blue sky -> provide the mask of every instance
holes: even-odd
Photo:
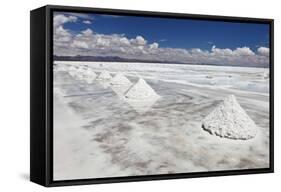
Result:
[[[170,60],[175,62],[206,63],[218,63],[228,65],[241,65],[252,66],[257,65],[264,66],[268,66],[269,62],[269,24],[264,24],[244,23],[232,22],[180,19],[133,16],[122,16],[61,12],[54,13],[54,46],[55,54],[60,55],[90,55],[117,56],[129,58],[153,60]]]
[[[262,46],[269,47],[269,25],[265,24],[254,24],[244,23],[222,22],[180,19],[160,18],[153,18],[130,16],[118,16],[120,17],[92,14],[88,14],[92,20],[92,24],[86,26],[83,22],[71,23],[67,23],[65,27],[76,32],[90,28],[97,33],[108,34],[116,33],[119,34],[125,34],[126,37],[131,38],[140,35],[150,42],[158,42],[161,47],[184,48],[188,49],[190,48],[211,49],[212,45],[223,48],[233,48],[247,46],[254,50],[258,47]]]

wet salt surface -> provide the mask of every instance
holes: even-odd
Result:
[[[123,71],[127,78],[134,84],[138,79],[135,74],[141,75],[161,98],[151,105],[148,110],[141,112],[125,101],[117,93],[122,94],[124,87],[112,87],[108,81],[94,81],[90,84],[72,77],[67,72],[62,70],[54,72],[54,114],[55,118],[54,125],[54,180],[142,175],[174,173],[260,168],[269,167],[269,96],[262,93],[232,89],[224,89],[220,87],[204,87],[188,84],[165,80],[156,76],[163,76],[162,71],[156,70],[152,79],[151,73],[146,71],[154,71],[144,67],[140,72],[131,68],[127,74],[121,64],[117,68]],[[231,140],[211,135],[202,129],[202,121],[228,94],[234,94],[242,107],[256,124],[260,130],[255,138],[248,140]],[[244,83],[243,77],[250,79],[243,72],[230,70],[226,74],[240,74],[240,81]],[[96,74],[103,70],[97,65]],[[170,71],[165,64],[164,69]],[[171,64],[171,71],[175,70]],[[95,71],[95,65],[91,68]]]

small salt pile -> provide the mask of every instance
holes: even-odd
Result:
[[[85,70],[84,73],[84,80],[89,84],[93,83],[93,82],[96,78],[97,75],[96,74],[94,71],[91,71],[93,70],[89,68]]]
[[[79,80],[83,80],[84,76],[84,73],[86,69],[85,66],[79,66],[77,70],[76,69],[75,77]]]
[[[68,71],[69,75],[72,75],[70,76],[75,77],[77,68],[73,66],[70,66]]]
[[[68,69],[70,70],[68,71],[75,71],[77,69],[75,67],[71,65]]]
[[[263,74],[263,78],[266,79],[270,78],[269,77],[269,73],[268,72],[264,72]]]
[[[140,78],[137,83],[132,86],[125,94],[125,97],[131,99],[140,100],[155,99],[160,97],[146,82],[144,79]]]
[[[121,73],[117,73],[112,79],[110,83],[112,85],[126,85],[131,84],[130,80],[125,76]]]
[[[253,138],[256,136],[258,128],[254,122],[247,114],[237,101],[234,95],[230,95],[216,108],[203,120],[203,129],[207,131],[211,134],[226,138],[233,139],[237,139],[244,140]]]

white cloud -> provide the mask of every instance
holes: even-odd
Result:
[[[268,66],[269,60],[269,48],[261,47],[257,49],[256,53],[248,47],[239,47],[235,49],[223,48],[217,48],[214,44],[210,51],[197,48],[190,49],[174,48],[163,48],[156,42],[149,44],[147,40],[142,36],[140,35],[130,39],[123,34],[101,34],[95,33],[92,29],[88,29],[81,31],[77,34],[65,29],[63,25],[68,22],[76,22],[78,19],[73,16],[56,15],[54,18],[54,40],[54,54],[61,56],[74,55],[110,56],[117,56],[126,58],[167,61],[191,63],[219,64],[228,65],[261,66]]]
[[[201,49],[197,48],[193,48],[192,50],[191,48],[191,53],[196,54],[201,54],[203,51]]]
[[[83,35],[88,36],[92,36],[93,35],[93,31],[92,30],[88,28],[88,29],[85,30],[81,32]]]
[[[215,45],[213,45],[211,50],[212,52],[211,54],[215,56],[232,56],[234,54],[232,50],[227,48],[224,49],[218,48],[217,49]]]
[[[103,17],[114,18],[121,18],[123,16],[119,15],[113,15],[105,14],[101,14],[103,15],[99,15]]]
[[[157,49],[159,45],[159,44],[155,42],[149,45],[150,49]]]
[[[91,20],[89,21],[94,20],[94,18],[91,14],[81,13],[67,12],[61,14],[68,16],[72,16],[82,19],[87,20]]]
[[[123,36],[120,40],[121,43],[125,45],[130,45],[130,41],[126,38],[124,37]]]
[[[84,49],[88,49],[89,47],[87,43],[82,41],[74,40],[71,45],[71,47],[81,49],[79,48]]]
[[[257,50],[258,54],[264,56],[269,56],[269,48],[265,47],[259,47]]]
[[[55,15],[53,20],[54,28],[56,28],[60,26],[65,23],[70,22],[75,22],[77,21],[77,17],[73,16],[66,16],[62,14],[58,14],[60,15]]]
[[[86,24],[91,24],[93,23],[89,20],[84,20],[83,23]]]
[[[144,45],[148,42],[141,36],[137,36],[135,39],[131,39],[131,41],[133,44],[140,45]]]
[[[237,49],[233,51],[233,53],[239,56],[246,56],[255,55],[255,53],[248,47],[244,47],[240,48],[235,48]]]

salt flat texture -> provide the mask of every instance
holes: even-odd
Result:
[[[112,77],[108,71],[103,71],[98,75],[97,80],[108,80],[112,78]]]
[[[111,165],[111,160],[109,156],[102,152],[100,148],[93,142],[88,141],[92,139],[87,130],[76,129],[88,123],[73,111],[66,102],[67,100],[59,90],[58,91],[54,90],[54,113],[55,111],[54,121],[56,122],[56,126],[60,126],[60,129],[56,129],[56,133],[54,136],[54,162],[56,162],[54,165],[54,180],[69,179],[73,179],[75,175],[79,175],[80,178],[91,178],[95,175],[92,174],[99,173],[101,177],[108,177],[112,175],[112,171],[119,172],[121,168],[117,165]],[[109,169],[107,169],[107,166],[113,166]]]
[[[234,139],[250,139],[256,136],[258,129],[254,122],[247,114],[237,101],[235,95],[230,95],[203,120],[203,129],[214,135],[227,138]]]
[[[124,97],[125,92],[132,86],[122,85],[115,86],[109,84],[110,80],[106,81],[95,81],[91,84],[77,79],[69,75],[68,71],[54,70],[54,89],[59,91],[54,91],[54,173],[54,180],[94,178],[176,173],[265,168],[269,167],[269,86],[269,79],[263,79],[263,72],[269,69],[234,67],[147,63],[93,62],[82,62],[56,61],[57,66],[62,67],[72,65],[76,67],[86,65],[98,74],[103,71],[107,71],[111,74],[122,73],[133,83],[138,82],[138,77],[142,77],[151,88],[161,97],[146,110],[142,105],[150,99],[129,99]],[[212,112],[228,95],[234,95],[241,106],[255,123],[258,128],[258,134],[250,140],[237,140],[214,136],[202,129],[202,120]]]
[[[126,92],[125,97],[130,99],[141,100],[145,100],[150,99],[159,98],[159,96],[147,83],[144,79],[140,78],[139,79],[137,83],[136,83]]]

